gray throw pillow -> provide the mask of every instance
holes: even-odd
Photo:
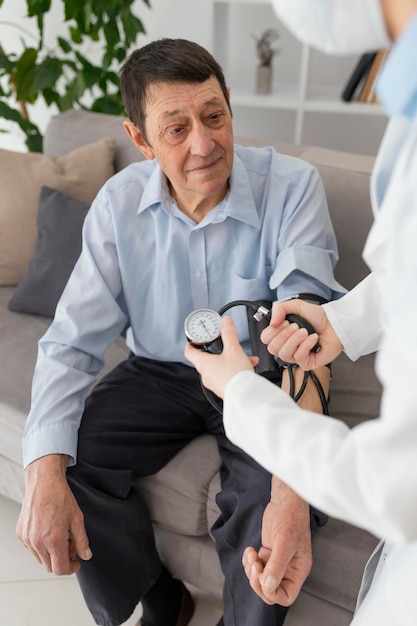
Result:
[[[54,317],[56,306],[81,251],[81,237],[83,222],[90,207],[86,204],[57,190],[43,186],[40,191],[37,220],[38,230],[38,237],[25,274],[16,288],[8,306],[10,310],[17,312],[42,315],[50,318]]]

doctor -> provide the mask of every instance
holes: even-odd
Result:
[[[381,146],[372,177],[371,191],[375,220],[362,255],[373,272],[352,291],[339,300],[320,307],[296,300],[274,305],[272,320],[262,337],[270,352],[307,370],[315,368],[335,358],[343,350],[352,360],[378,349],[376,369],[383,386],[380,418],[363,424],[351,430],[339,421],[300,409],[279,389],[254,374],[252,364],[240,348],[234,326],[227,317],[223,321],[224,352],[219,357],[202,353],[187,345],[186,354],[202,375],[204,384],[224,399],[224,423],[229,438],[305,497],[330,514],[362,527],[383,538],[367,568],[353,622],[354,626],[414,626],[417,622],[417,602],[415,578],[417,567],[417,389],[415,378],[417,359],[417,130],[417,0],[274,0],[274,6],[279,17],[300,39],[329,53],[361,52],[394,45],[377,85],[378,95],[391,119]],[[255,551],[249,547],[244,556],[245,569],[253,587],[268,602],[273,602],[279,586],[272,564],[263,564]],[[288,312],[297,313],[310,321],[318,333],[313,335],[284,320]],[[309,352],[318,339],[321,345],[320,353]]]

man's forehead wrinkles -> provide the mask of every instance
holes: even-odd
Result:
[[[165,111],[164,111],[161,116],[162,119],[171,118],[175,116],[179,115],[185,112],[185,110],[180,108],[179,108],[171,110]]]
[[[170,118],[174,117],[178,115],[185,114],[187,113],[187,108],[183,107],[176,108],[171,110],[164,111],[161,115],[161,118]],[[210,106],[222,104],[220,98],[214,97],[202,103],[200,109],[206,108]]]

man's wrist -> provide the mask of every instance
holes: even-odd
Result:
[[[25,473],[26,482],[30,482],[32,480],[36,480],[44,478],[49,478],[52,476],[56,479],[62,479],[66,480],[66,471],[69,457],[65,454],[50,454],[39,458],[30,463],[26,468]]]
[[[272,476],[271,485],[271,497],[270,501],[274,504],[281,504],[283,501],[292,500],[306,503],[305,504],[306,508],[309,506],[301,496],[300,496],[288,485],[276,476]]]

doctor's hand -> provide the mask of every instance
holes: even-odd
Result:
[[[266,344],[269,352],[286,362],[296,363],[305,371],[314,370],[331,362],[339,355],[343,347],[332,327],[322,306],[309,303],[299,299],[273,303],[271,321],[268,327],[261,333],[261,341]],[[289,313],[297,314],[302,317],[312,325],[316,333],[309,335],[306,329],[299,328],[297,324],[289,323],[285,319]],[[310,352],[319,341],[320,348],[319,352]]]
[[[36,460],[28,466],[25,473],[26,491],[16,530],[17,537],[48,572],[58,575],[70,575],[79,570],[81,564],[74,558],[77,554],[82,560],[89,560],[92,556],[85,529],[83,515],[68,484],[66,477],[66,471],[67,459],[66,455],[52,454]]]
[[[312,556],[309,505],[303,500],[284,483],[274,476],[271,500],[265,510],[262,523],[262,545],[258,553],[253,547],[248,547],[243,554],[242,562],[248,579],[253,590],[268,604],[279,604],[283,606],[289,606],[295,601],[304,582],[312,567]]]
[[[203,385],[215,393],[218,397],[223,398],[227,384],[236,373],[245,370],[253,371],[254,367],[258,361],[258,357],[248,357],[240,345],[237,331],[231,319],[227,316],[222,319],[221,335],[223,343],[223,352],[219,355],[215,355],[210,353],[204,352],[188,343],[184,353],[187,359],[194,365],[201,376]]]

